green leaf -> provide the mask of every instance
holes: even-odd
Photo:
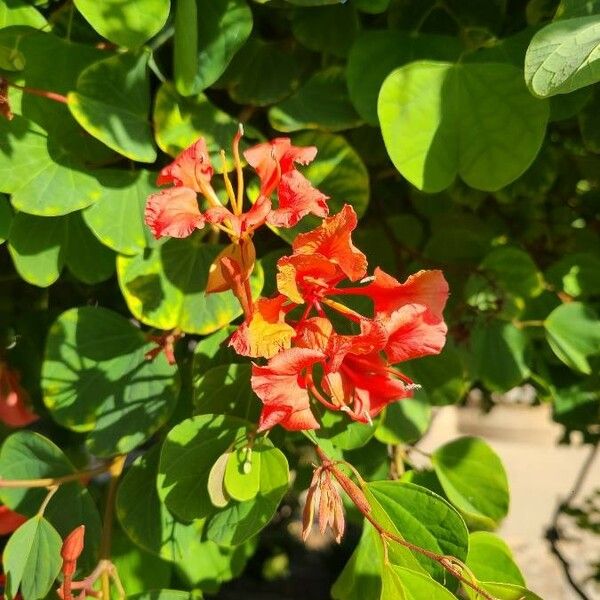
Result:
[[[119,485],[116,502],[116,511],[121,526],[132,541],[145,550],[166,560],[175,562],[184,560],[187,554],[199,552],[201,548],[200,537],[203,525],[203,521],[181,522],[172,515],[158,497],[156,482],[160,453],[160,446],[155,446],[132,464]]]
[[[292,30],[294,37],[300,41],[304,46],[311,50],[343,58],[347,55],[351,45],[359,30],[359,20],[355,8],[351,2],[334,6],[326,6],[304,10],[295,11],[292,18]]]
[[[407,541],[437,553],[451,555],[461,560],[466,559],[468,544],[468,532],[463,520],[450,504],[434,493],[417,485],[396,481],[378,481],[367,484],[368,497],[373,510],[372,515],[385,529],[400,536]],[[437,563],[419,553],[409,554],[411,561],[406,560],[407,549],[402,548],[402,554],[395,555],[401,549],[396,543],[390,555],[390,560],[394,564],[429,573],[438,581],[444,582],[446,577],[444,569]]]
[[[2,244],[8,237],[11,226],[13,219],[13,211],[10,204],[8,198],[4,196],[0,196],[0,244]]]
[[[446,444],[437,449],[430,458],[443,489],[451,503],[460,511],[470,524],[479,528],[487,529],[496,527],[507,514],[509,505],[509,492],[506,474],[500,458],[488,444],[479,438],[469,437],[462,437]]]
[[[76,90],[67,95],[69,109],[74,117],[83,128],[110,148],[131,159],[142,162],[154,162],[156,158],[152,132],[148,117],[150,106],[150,90],[147,69],[148,53],[142,52],[137,55],[131,54],[116,55],[97,62],[86,68],[78,78]]]
[[[591,374],[592,370],[587,357],[600,354],[600,320],[595,312],[588,305],[578,302],[563,304],[552,311],[544,323],[546,338],[553,351],[559,359],[571,368],[586,374]]]
[[[314,74],[298,91],[269,110],[268,116],[272,127],[278,131],[291,132],[303,129],[319,129],[329,131],[338,131],[355,127],[361,125],[361,119],[354,109],[348,96],[344,69],[340,67],[330,67]]]
[[[182,39],[187,43],[192,42],[192,48],[197,47],[197,57],[190,56],[183,43],[176,46],[174,69],[177,90],[184,96],[197,94],[217,81],[221,76],[249,36],[253,25],[252,14],[245,0],[196,0],[196,8],[187,1],[178,3],[178,12],[184,10],[183,14],[192,17],[195,8],[198,16],[193,22],[197,23],[197,32],[191,31],[190,23],[178,17],[176,23],[176,39],[179,32],[183,34]]]
[[[499,600],[543,600],[538,595],[522,586],[510,584],[489,582],[480,582],[480,585],[496,599]],[[466,592],[470,599],[471,600],[478,600],[482,596],[477,596],[473,590],[467,589]]]
[[[171,84],[165,83],[159,89],[156,95],[154,108],[153,119],[156,141],[159,147],[168,154],[175,156],[195,142],[200,137],[204,138],[213,164],[221,166],[220,150],[230,148],[234,136],[238,129],[237,121],[216,107],[202,94],[186,98],[179,96]],[[233,163],[229,155],[226,163],[229,170],[233,169]]]
[[[19,589],[24,600],[37,600],[45,597],[49,592],[60,570],[62,563],[60,552],[62,541],[59,535],[49,522],[41,516],[35,516],[23,524],[13,533],[6,546],[3,557],[4,569],[7,579],[7,591],[9,600],[15,597]]]
[[[20,276],[29,283],[45,288],[57,281],[65,264],[80,281],[89,284],[95,284],[110,278],[115,268],[115,258],[113,253],[98,242],[88,229],[79,213],[74,213],[61,217],[40,217],[17,212],[13,220],[9,235],[8,247],[16,269]]]
[[[544,290],[544,281],[533,260],[527,252],[515,247],[498,247],[489,252],[480,265],[481,270],[487,271],[489,275],[509,293],[526,298],[539,295]]]
[[[470,387],[460,353],[448,343],[440,355],[424,357],[409,362],[403,365],[403,370],[417,383],[421,385],[426,395],[427,402],[432,405],[439,406],[458,403],[468,391]]]
[[[418,396],[414,398],[407,398],[387,406],[378,426],[375,432],[375,438],[385,444],[407,444],[417,441],[424,433],[429,425],[431,417],[431,407],[424,398]]]
[[[360,540],[346,565],[331,589],[331,595],[334,600],[364,600],[368,598],[378,598],[381,588],[382,561],[374,559],[380,551],[380,540],[376,531],[369,523],[365,522]]]
[[[261,404],[250,385],[251,367],[247,364],[225,364],[210,369],[200,377],[194,379],[194,404],[195,412],[199,414],[220,414],[238,417],[251,422],[257,422],[261,408]]]
[[[145,441],[166,422],[175,405],[179,385],[176,366],[168,364],[163,352],[152,360],[146,360],[145,353],[155,346],[147,341],[146,335],[123,317],[104,308],[83,307],[69,310],[60,315],[51,328],[48,336],[42,373],[42,383],[45,404],[54,419],[62,425],[75,431],[87,433],[87,445],[92,453],[103,456],[127,453]]]
[[[258,445],[254,445],[253,456],[260,453],[260,488],[258,494],[251,500],[244,502],[231,502],[209,520],[206,531],[207,537],[219,545],[230,546],[237,546],[254,536],[269,523],[276,511],[282,498],[289,488],[289,470],[287,461],[283,453],[272,445],[269,440],[265,439]]]
[[[101,35],[117,45],[133,48],[138,47],[161,30],[168,18],[170,7],[170,0],[137,0],[133,3],[129,0],[106,0],[99,2],[92,0],[73,0],[76,7],[95,30]]]
[[[33,28],[40,29],[47,25],[47,21],[35,7],[22,0],[12,0],[9,2],[4,2],[0,4],[0,29],[12,26],[19,25],[29,26]]]
[[[315,433],[320,440],[328,440],[341,450],[350,450],[364,446],[374,435],[376,426],[351,421],[343,411],[338,413],[319,407],[315,407],[315,413],[319,416],[322,427]]]
[[[466,564],[478,580],[500,582],[525,586],[525,581],[514,560],[511,550],[504,541],[493,533],[480,531],[471,533],[469,537],[469,549]]]
[[[394,600],[398,599],[407,600],[420,600],[424,598],[429,598],[437,600],[455,600],[455,596],[431,577],[400,566],[392,565],[383,570],[382,581],[382,588],[380,600]]]
[[[237,354],[228,344],[229,338],[235,330],[235,326],[224,327],[199,341],[194,349],[193,364],[192,369],[193,373],[194,387],[203,388],[202,377],[209,371],[216,367],[223,365],[227,368],[235,363],[244,362],[244,358]],[[225,383],[244,382],[243,377],[238,376],[238,372],[234,372],[231,377],[224,374],[216,375],[217,386]],[[217,401],[217,406],[229,406],[229,410],[234,411],[239,402],[234,403],[222,402],[220,397]],[[212,390],[211,379],[207,377],[205,390],[212,398]],[[246,417],[246,413],[236,415],[232,412],[233,416],[240,416],[249,420],[254,420],[254,418]],[[227,410],[206,411],[226,414]],[[198,401],[198,407],[201,411],[204,401]],[[203,392],[198,391],[198,399],[202,398]],[[237,398],[237,392],[231,394]],[[219,371],[215,373],[223,373]]]
[[[192,597],[190,592],[177,590],[165,589],[161,589],[159,590],[153,590],[126,596],[131,600],[191,600]]]
[[[159,497],[176,516],[187,521],[204,517],[214,512],[207,490],[210,471],[218,458],[230,448],[235,441],[243,438],[253,426],[248,422],[237,418],[222,415],[204,414],[182,421],[169,432],[163,445],[160,459],[158,483]]]
[[[301,78],[306,69],[308,61],[307,53],[302,48],[290,46],[287,42],[271,41],[265,41],[253,36],[246,43],[231,62],[221,81],[228,88],[231,98],[239,104],[248,104],[256,106],[264,106],[278,102],[290,94],[299,87]]]
[[[306,132],[293,137],[293,143],[297,146],[315,146],[319,149],[316,159],[309,165],[302,169],[303,174],[322,192],[331,198],[328,202],[330,214],[335,214],[347,203],[352,205],[360,219],[368,207],[370,192],[369,175],[365,165],[358,154],[341,135],[317,132]],[[302,219],[298,226],[288,229],[281,229],[277,232],[282,238],[291,243],[299,233],[311,230],[320,224],[321,220],[311,215]]]
[[[506,391],[519,384],[530,375],[530,371],[525,356],[527,345],[526,334],[511,323],[495,320],[490,322],[482,322],[475,327],[471,337],[472,351],[477,376],[490,390]]]
[[[539,30],[532,39],[525,57],[525,79],[531,91],[541,97],[567,93],[592,84],[600,80],[599,62],[600,32],[600,15],[594,15],[556,21]]]
[[[130,171],[105,170],[98,176],[102,186],[101,195],[96,202],[82,213],[83,219],[93,233],[102,244],[121,254],[131,255],[138,254],[148,247],[152,247],[156,245],[148,228],[144,222],[144,211],[147,197],[151,194],[157,192],[158,188],[155,184],[156,174],[151,172],[142,170]]]
[[[156,556],[148,553],[133,544],[120,528],[114,528],[111,543],[111,559],[117,570],[122,584],[128,595],[143,592],[149,589],[157,589],[170,584],[172,572],[172,565]]]
[[[0,451],[0,478],[5,479],[33,479],[58,477],[75,473],[76,469],[58,446],[48,439],[37,433],[25,430],[14,433],[5,440]],[[101,521],[96,505],[89,492],[79,481],[62,484],[50,500],[45,510],[45,517],[63,538],[82,523],[86,526],[84,549],[78,564],[81,571],[92,570],[97,563],[101,532]],[[9,508],[29,517],[35,517],[47,493],[46,488],[0,488],[0,501]]]
[[[368,30],[362,32],[357,38],[348,56],[347,79],[349,95],[357,111],[364,120],[371,125],[378,126],[377,101],[382,84],[388,75],[396,68],[418,59],[451,60],[457,59],[461,51],[461,46],[457,39],[449,36],[427,35],[414,35],[400,31],[378,30]]]
[[[62,148],[55,145],[44,129],[31,121],[16,115],[12,121],[1,119],[0,124],[0,135],[3,140],[0,144],[0,191],[11,194],[12,203],[15,208],[26,213],[43,216],[59,216],[87,207],[101,196],[101,188],[97,179],[83,169],[78,162]]]
[[[401,174],[419,189],[428,192],[438,192],[450,186],[458,174],[470,187],[487,191],[495,191],[515,180],[530,166],[541,147],[549,114],[548,104],[531,97],[523,82],[520,69],[508,64],[452,63],[419,61],[393,71],[382,85],[378,102],[378,113],[388,154]]]
[[[244,444],[238,446],[232,449],[228,456],[224,477],[224,485],[225,489],[231,498],[240,502],[250,501],[255,498],[259,491],[260,487],[261,465],[261,457],[263,453],[260,447],[258,452],[250,452],[244,440]]]
[[[143,254],[132,257],[119,256],[117,260],[117,272],[121,289],[129,308],[133,315],[145,324],[164,330],[178,328],[185,332],[205,335],[213,332],[226,325],[241,314],[242,310],[231,291],[206,295],[205,290],[210,266],[223,247],[215,244],[204,244],[196,233],[185,239],[172,239]],[[258,264],[251,279],[253,297],[258,297],[264,280],[262,270]]]
[[[591,253],[580,253],[570,254],[562,258],[557,262],[550,266],[546,274],[547,279],[557,287],[573,297],[596,295],[600,293],[600,257],[590,252]]]

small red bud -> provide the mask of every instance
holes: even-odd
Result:
[[[67,567],[74,572],[75,568],[75,564],[83,550],[84,544],[85,526],[81,525],[74,530],[64,539],[61,551],[61,556],[64,562],[63,567],[63,573]]]

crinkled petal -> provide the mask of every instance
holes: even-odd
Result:
[[[267,221],[273,226],[287,228],[295,226],[304,216],[311,214],[323,218],[328,215],[327,196],[314,187],[298,170],[293,170],[286,174],[282,175],[278,190],[278,208],[271,211],[267,217]]]
[[[292,348],[281,352],[271,359],[266,366],[253,365],[252,370],[251,384],[254,391],[262,401],[264,406],[259,420],[259,431],[263,431],[279,424],[289,430],[316,429],[319,425],[310,409],[309,395],[305,385],[305,371],[310,368],[316,363],[324,360],[324,354],[318,351],[300,348]]]
[[[268,197],[278,186],[282,175],[292,170],[294,163],[307,164],[315,158],[317,151],[316,147],[293,147],[289,138],[281,137],[255,146],[245,151],[244,156],[247,161],[255,170],[261,182],[261,194]]]
[[[205,220],[198,206],[196,192],[188,187],[174,187],[151,195],[147,199],[145,211],[145,221],[156,239],[166,236],[181,238],[187,237],[196,229],[200,229],[204,226]]]
[[[422,270],[408,277],[403,284],[377,267],[374,273],[374,281],[363,288],[364,293],[372,298],[377,313],[390,313],[407,304],[423,304],[435,315],[441,317],[444,308],[449,294],[449,288],[441,270]]]
[[[352,281],[356,281],[364,277],[367,269],[367,257],[355,247],[351,239],[351,234],[357,224],[357,216],[353,208],[346,204],[337,214],[324,220],[320,226],[310,232],[298,235],[293,244],[294,254],[320,254],[339,266],[345,275]]]
[[[393,312],[385,323],[389,336],[385,351],[390,363],[396,363],[424,356],[438,354],[440,353],[445,343],[447,331],[447,327],[443,320],[422,304],[408,304]]]
[[[182,186],[191,188],[197,192],[201,192],[201,187],[198,181],[201,179],[209,182],[213,174],[213,170],[204,138],[201,138],[179,154],[173,162],[161,170],[157,179],[157,185],[173,184],[178,187]]]
[[[282,307],[287,300],[284,296],[278,296],[272,299],[261,298],[255,303],[254,312],[250,320],[245,321],[233,334],[229,344],[239,355],[255,357],[271,358],[281,351],[290,348],[292,339],[295,334],[295,329],[285,322],[285,312]]]
[[[278,272],[276,277],[278,290],[296,304],[300,304],[322,289],[328,287],[333,283],[337,283],[342,275],[336,265],[322,255],[299,255],[285,256],[279,259],[277,263]]]

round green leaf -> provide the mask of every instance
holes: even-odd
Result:
[[[5,440],[0,451],[0,478],[9,480],[49,478],[58,477],[75,473],[75,467],[54,443],[40,434],[25,430],[14,433]],[[97,563],[101,532],[101,520],[96,505],[89,492],[80,482],[74,481],[60,486],[49,502],[44,513],[45,517],[63,538],[81,524],[86,526],[84,550],[78,562],[81,572],[93,569]],[[23,515],[31,517],[36,515],[47,493],[46,488],[0,488],[0,502]]]
[[[88,284],[94,284],[106,280],[113,274],[115,267],[115,258],[113,253],[97,241],[83,221],[79,213],[74,213],[61,217],[40,217],[17,212],[11,227],[8,247],[16,269],[22,278],[34,285],[46,287],[54,283],[59,277],[64,265],[68,265],[70,271],[80,280]]]
[[[52,586],[59,573],[62,563],[60,552],[62,544],[61,537],[47,520],[38,515],[33,517],[18,528],[13,534],[6,545],[3,556],[4,572],[7,578],[7,595],[9,599],[14,599],[19,589],[24,600],[37,600],[43,598],[49,593]]]
[[[515,247],[500,247],[494,249],[486,255],[480,266],[484,270],[498,283],[511,294],[526,298],[539,295],[544,290],[544,281],[533,260],[527,252]]]
[[[526,584],[518,566],[515,562],[511,551],[507,544],[495,534],[483,531],[471,533],[469,537],[469,549],[466,564],[479,581],[502,582],[522,586]]]
[[[549,109],[547,104],[532,97],[524,84],[520,70],[510,64],[478,63],[453,64],[444,62],[417,61],[392,72],[382,85],[378,102],[378,113],[388,154],[401,174],[419,189],[428,192],[438,192],[448,187],[458,174],[471,187],[487,191],[495,191],[515,180],[527,169],[537,155],[544,138]]]
[[[592,370],[587,357],[600,354],[600,320],[595,312],[588,306],[579,302],[572,302],[560,306],[553,310],[544,322],[546,333],[546,338],[551,348],[561,361],[571,368],[586,374],[591,374]]]
[[[11,194],[12,205],[20,211],[41,216],[54,216],[63,215],[88,206],[101,196],[101,188],[99,182],[62,148],[55,147],[45,130],[31,121],[17,115],[12,121],[0,120],[0,135],[4,140],[0,146],[0,191]]]
[[[197,414],[223,414],[238,417],[251,422],[257,422],[261,408],[261,403],[253,391],[250,384],[251,368],[249,364],[225,364],[210,369],[201,376],[194,379],[194,409]]]
[[[570,254],[562,258],[551,266],[546,273],[547,279],[559,288],[563,290],[572,297],[595,295],[600,294],[600,256],[591,253],[582,253]]]
[[[359,30],[359,20],[353,3],[348,2],[334,6],[325,6],[308,10],[295,10],[292,20],[292,30],[295,37],[307,48],[314,51],[329,54],[343,58],[347,55],[353,41]]]
[[[227,152],[238,129],[238,122],[224,112],[217,108],[202,94],[186,98],[179,96],[171,84],[165,83],[159,89],[156,95],[153,117],[155,135],[157,143],[162,150],[170,155],[175,156],[195,142],[200,137],[204,138],[213,164],[221,166],[220,150],[224,148]],[[234,165],[228,153],[227,168],[232,169]]]
[[[371,125],[378,126],[377,101],[380,89],[385,79],[394,69],[417,59],[450,60],[458,58],[462,47],[456,38],[448,36],[426,35],[415,35],[399,31],[381,30],[367,30],[360,33],[352,47],[348,57],[347,74],[348,89],[351,100],[361,117]]]
[[[232,502],[222,509],[209,520],[206,531],[207,537],[219,545],[230,546],[237,546],[254,536],[269,523],[276,511],[279,504],[289,485],[289,470],[287,461],[283,453],[272,445],[269,440],[264,439],[261,443],[254,448],[253,454],[260,453],[260,488],[258,494],[251,500],[244,502]]]
[[[69,109],[74,117],[83,128],[110,148],[131,159],[142,162],[154,162],[156,158],[152,132],[148,117],[150,106],[150,90],[147,69],[148,53],[142,52],[137,55],[131,54],[116,55],[97,62],[84,69],[77,81],[76,91],[70,92],[67,96]]]
[[[205,290],[210,266],[223,246],[203,243],[197,233],[185,239],[175,239],[169,240],[146,253],[131,257],[120,256],[117,260],[117,272],[121,289],[131,313],[141,321],[151,326],[166,330],[178,328],[188,333],[208,334],[221,328],[240,315],[242,310],[231,291],[206,295]],[[258,263],[251,280],[254,298],[259,295],[263,283],[263,273]]]
[[[298,47],[291,47],[287,42],[271,41],[267,42],[252,36],[234,58],[223,77],[222,83],[227,86],[232,99],[239,104],[250,104],[256,106],[264,106],[275,103],[289,95],[299,87],[301,77],[305,70],[308,62],[306,51]]]
[[[406,568],[394,565],[391,565],[382,572],[382,587],[380,600],[395,600],[400,598],[403,600],[420,600],[425,598],[429,598],[437,600],[455,600],[455,596],[439,583],[430,577]]]
[[[507,514],[509,505],[509,492],[506,474],[500,458],[481,438],[463,437],[439,447],[431,457],[433,466],[446,495],[450,501],[470,523],[479,528],[487,529],[496,527]]]
[[[160,446],[155,446],[132,464],[119,485],[116,503],[116,510],[121,526],[133,542],[145,550],[166,560],[178,562],[183,559],[187,553],[199,551],[201,543],[200,538],[203,522],[182,523],[176,519],[160,501],[156,487],[156,481],[160,452]]]
[[[328,440],[341,450],[350,450],[364,446],[373,436],[377,426],[351,421],[345,413],[330,411],[315,405],[315,413],[319,416],[322,426],[315,435],[321,440]]]
[[[366,210],[369,202],[370,192],[369,175],[366,167],[361,158],[358,154],[341,135],[317,132],[306,132],[294,136],[293,143],[297,146],[316,146],[318,150],[317,158],[307,167],[302,168],[303,174],[310,180],[313,185],[330,198],[328,202],[330,214],[336,214],[346,203],[351,204],[360,218]],[[300,232],[308,231],[318,226],[322,220],[315,217],[309,216],[303,218],[297,226],[289,229],[279,229],[277,232],[282,238],[291,243]]]
[[[285,132],[291,132],[303,129],[319,129],[329,131],[338,131],[359,126],[362,122],[350,101],[346,86],[345,71],[340,67],[330,67],[316,73],[294,94],[269,110],[269,120],[273,128]]]
[[[137,0],[133,3],[129,0],[104,0],[100,2],[93,0],[73,0],[76,7],[95,30],[101,35],[117,45],[133,48],[138,47],[161,30],[168,18],[170,7],[170,0]]]
[[[246,443],[233,449],[228,455],[224,477],[224,483],[225,489],[231,498],[238,501],[243,502],[251,500],[258,494],[260,487],[261,461],[262,451],[254,452],[250,452]]]
[[[166,589],[161,589],[159,590],[153,590],[131,595],[128,595],[128,600],[191,600],[191,594],[185,591]]]
[[[241,440],[251,428],[251,424],[240,419],[228,416],[208,414],[198,416],[182,421],[169,432],[163,445],[160,460],[158,482],[159,497],[174,514],[184,520],[189,521],[207,516],[214,511],[207,489],[210,471],[217,459],[231,447],[236,440]]]
[[[94,454],[105,456],[127,453],[145,441],[166,422],[176,402],[178,389],[177,367],[168,364],[163,353],[149,361],[144,356],[154,345],[146,341],[146,335],[123,317],[103,308],[82,307],[66,311],[53,323],[48,336],[42,373],[44,401],[52,416],[58,423],[75,431],[87,432],[87,445]]]
[[[85,222],[94,234],[104,245],[121,254],[131,255],[139,253],[148,247],[153,247],[155,243],[149,229],[144,222],[144,211],[147,197],[158,190],[155,184],[156,174],[151,172],[141,170],[135,171],[127,171],[107,170],[98,175],[102,186],[101,196],[94,204],[82,213]]]
[[[228,344],[229,339],[236,327],[231,326],[222,328],[199,341],[194,350],[193,363],[192,367],[194,386],[198,388],[204,387],[203,380],[204,374],[216,367],[223,365],[227,369],[235,363],[245,361],[245,357],[241,357]],[[237,382],[243,383],[243,377],[238,377],[238,372],[234,370],[231,376],[222,374],[219,370],[220,375],[216,375],[217,388],[222,382],[226,384]],[[209,410],[205,412],[215,412],[219,414],[230,414],[252,420],[254,419],[243,414],[229,413],[227,409],[223,410],[219,409]],[[202,413],[202,406],[209,406],[201,400],[203,393],[198,391],[198,399],[197,407]],[[213,387],[210,383],[210,377],[206,381],[206,389],[211,398]],[[225,402],[230,411],[234,411],[238,403],[234,404]],[[224,406],[220,398],[215,406]],[[237,367],[249,369],[248,364],[244,367],[239,365]],[[230,395],[237,397],[237,391]],[[250,376],[249,370],[247,375],[248,381]]]
[[[525,353],[527,346],[527,339],[523,330],[517,328],[511,323],[496,320],[491,322],[483,322],[477,325],[472,334],[472,351],[475,363],[474,367],[478,377],[491,390],[506,391],[519,384],[529,376],[530,371],[525,358]]]
[[[560,20],[551,23],[536,33],[532,39],[525,57],[525,78],[529,87],[534,94],[543,97],[568,93],[596,82],[600,79],[598,73],[600,38],[600,15],[596,15]]]
[[[12,0],[9,2],[4,2],[0,4],[0,29],[12,26],[23,25],[38,29],[44,28],[47,24],[46,20],[36,8],[23,0]]]
[[[375,432],[375,438],[385,444],[405,444],[414,442],[422,436],[428,427],[431,417],[431,407],[424,398],[418,396],[414,398],[407,398],[387,406],[378,426]]]
[[[367,484],[368,497],[372,507],[374,518],[387,529],[412,543],[435,552],[454,556],[462,560],[466,559],[468,544],[468,531],[462,518],[447,502],[434,493],[417,485],[396,481],[378,481]],[[441,582],[445,582],[445,573],[439,564],[417,553],[412,556],[412,564],[406,561],[404,548],[402,554],[404,558],[400,563],[392,552],[390,559],[392,563],[419,571],[425,571]]]
[[[240,49],[250,34],[253,23],[252,14],[245,0],[196,0],[196,7],[186,7],[191,2],[178,0],[178,16],[183,4],[186,9],[183,14],[191,17],[196,8],[197,18],[191,22],[178,17],[176,23],[176,45],[174,65],[176,88],[183,95],[194,95],[215,83],[224,72],[234,56]],[[191,31],[194,21],[197,25],[197,31]],[[197,57],[189,55],[195,48],[197,52]],[[177,36],[181,34],[181,43],[177,43]],[[187,43],[194,42],[189,49],[185,47]]]

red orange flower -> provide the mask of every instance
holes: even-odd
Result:
[[[39,416],[29,409],[29,397],[27,393],[20,384],[20,374],[16,371],[10,368],[6,363],[0,362],[0,421],[11,427],[24,427],[38,420]]]

